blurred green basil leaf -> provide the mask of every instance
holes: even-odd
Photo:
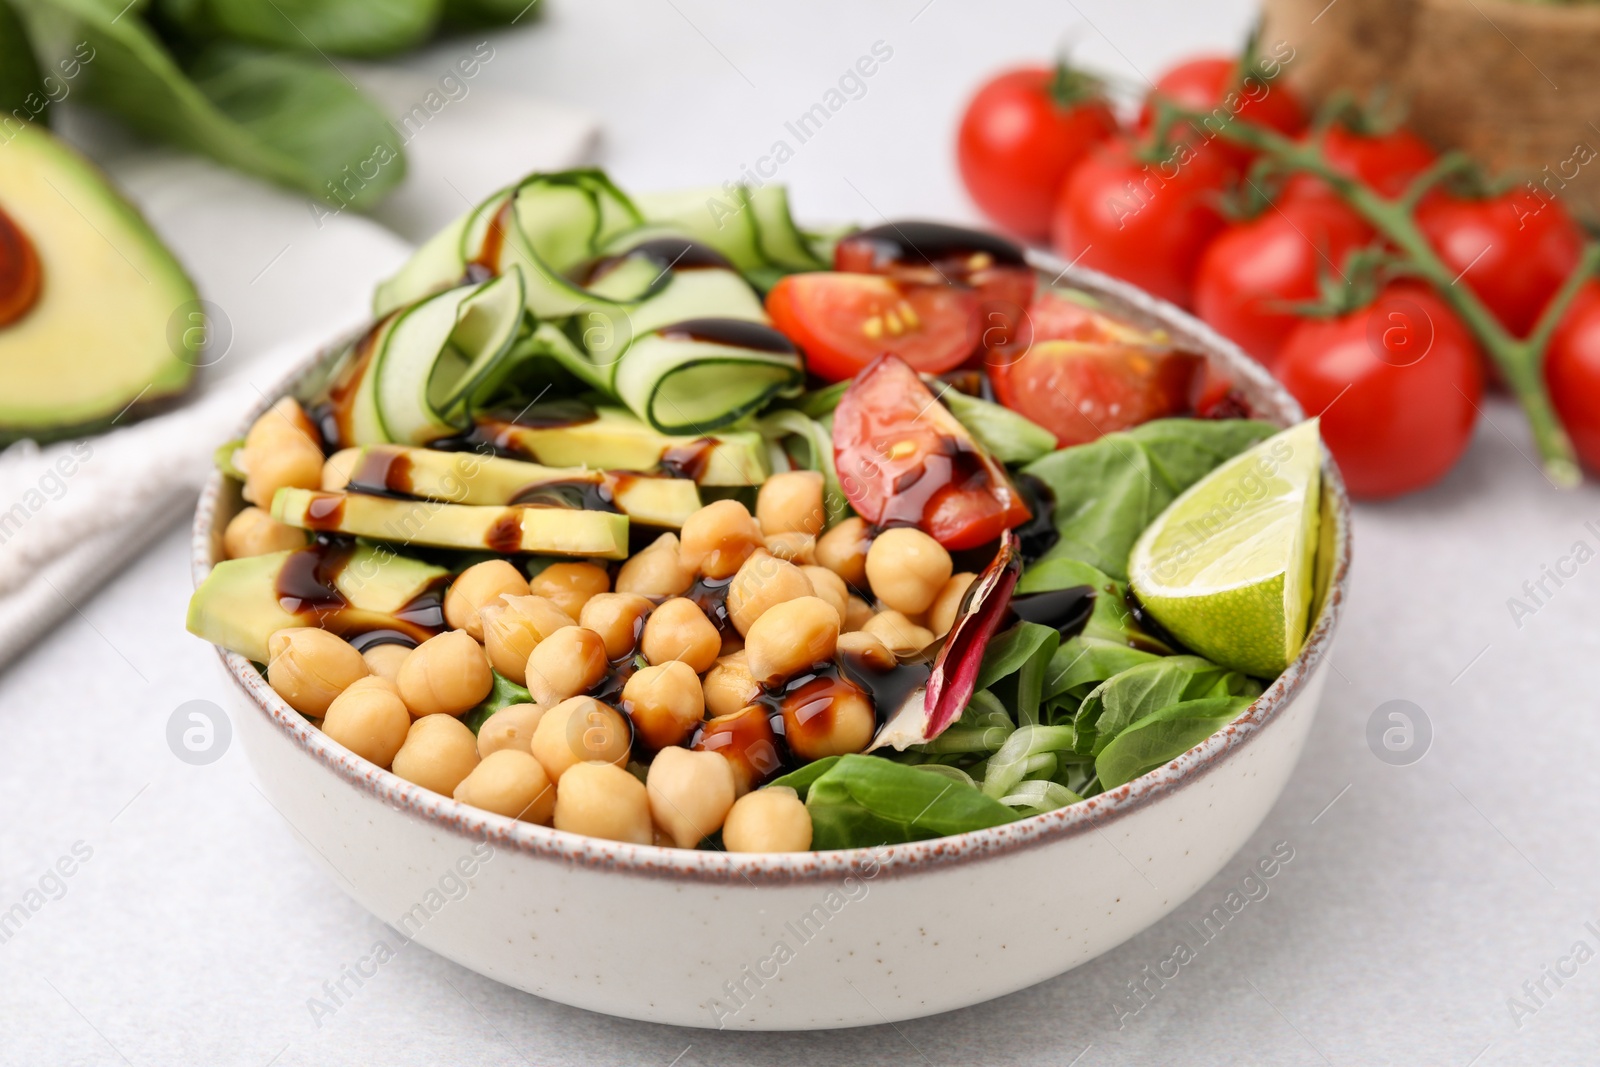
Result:
[[[7,0],[0,0],[0,111],[6,119],[32,120],[47,123],[47,97],[44,92],[40,72],[20,18]]]
[[[511,24],[524,24],[539,17],[543,6],[541,0],[443,0],[443,17],[445,22],[459,27],[484,27]]]
[[[429,37],[440,18],[441,0],[158,0],[155,11],[164,22],[196,40],[227,38],[246,43],[294,51],[360,56],[381,56],[416,46]]]

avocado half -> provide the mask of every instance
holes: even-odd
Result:
[[[195,289],[179,264],[141,216],[92,164],[40,127],[25,125],[0,130],[0,443],[28,437],[43,441],[89,432],[161,406],[183,392],[191,382],[208,328]]]

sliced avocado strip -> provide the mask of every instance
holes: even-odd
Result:
[[[0,154],[0,265],[11,258],[3,249],[17,250],[30,267],[27,271],[0,270],[0,306],[11,305],[0,324],[0,442],[25,437],[46,440],[72,436],[130,417],[129,407],[148,411],[184,392],[206,355],[200,351],[210,329],[193,286],[180,265],[140,215],[91,164],[37,125],[12,123]]]
[[[191,597],[186,625],[189,632],[257,662],[267,662],[267,639],[279,629],[301,626],[321,626],[339,634],[392,628],[422,641],[443,627],[441,596],[448,571],[384,549],[364,546],[316,544],[303,549],[224,561],[216,564]]]
[[[351,467],[350,492],[395,493],[465,505],[559,504],[568,497],[581,501],[576,507],[614,508],[632,521],[648,525],[678,528],[701,504],[697,484],[685,479],[578,468],[553,468],[523,461],[466,452],[452,452],[397,446],[371,446],[363,449]]]
[[[622,559],[628,554],[628,517],[610,512],[534,506],[477,506],[425,500],[398,500],[360,494],[283,488],[273,498],[272,516],[280,522],[310,530],[342,533],[400,543],[469,550]]]
[[[649,472],[659,469],[689,478],[703,486],[749,486],[762,484],[770,472],[762,436],[754,431],[724,431],[704,437],[662,434],[624,409],[611,407],[594,408],[594,418],[551,426],[531,426],[487,418],[478,420],[479,431],[500,446],[526,455],[540,463],[558,467],[590,466],[601,469]]]

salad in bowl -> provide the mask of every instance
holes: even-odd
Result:
[[[535,175],[481,203],[425,245],[375,293],[375,319],[217,453],[238,508],[217,518],[222,553],[193,593],[188,629],[249,661],[288,708],[371,768],[492,815],[629,845],[769,854],[881,847],[989,829],[1083,803],[1167,765],[1233,722],[1299,657],[1330,589],[1337,527],[1315,420],[1286,427],[1252,418],[1251,403],[1207,357],[1084,290],[1038,273],[1020,249],[993,235],[921,221],[817,234],[797,227],[780,186],[741,189],[735,213],[708,211],[706,192],[630,197],[595,169]]]

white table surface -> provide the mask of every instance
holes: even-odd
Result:
[[[1213,883],[1150,931],[1074,972],[989,1004],[895,1027],[807,1034],[720,1034],[610,1019],[514,992],[413,946],[319,1026],[306,1004],[385,931],[326,877],[258,791],[238,746],[203,768],[176,760],[164,738],[169,715],[187,699],[223,699],[213,651],[181,630],[188,590],[185,518],[0,680],[0,913],[22,899],[73,845],[90,856],[0,949],[0,1064],[50,1064],[797,1064],[1542,1064],[1600,1062],[1600,935],[1600,877],[1597,706],[1600,563],[1586,564],[1518,627],[1506,602],[1579,541],[1600,549],[1600,492],[1552,490],[1525,457],[1530,448],[1514,410],[1493,405],[1464,463],[1433,491],[1357,511],[1355,579],[1328,693],[1297,774],[1265,824]],[[704,0],[554,1],[544,23],[500,35],[484,81],[590,107],[607,124],[603,160],[626,187],[666,186],[732,179],[878,39],[894,48],[892,59],[783,169],[801,214],[818,219],[920,214],[970,218],[950,161],[950,133],[963,96],[986,70],[1048,50],[1076,25],[1082,57],[1139,78],[1186,50],[1236,42],[1251,16],[1244,3],[994,3],[924,0],[868,5],[837,0],[763,9]],[[1295,858],[1146,1008],[1117,1025],[1127,988],[1280,841]],[[1369,716],[1391,698],[1416,702],[1434,726],[1432,750],[1411,767],[1381,763],[1364,740]],[[1582,940],[1589,948],[1575,976],[1522,992]],[[263,343],[295,332],[291,316],[256,316],[241,343]],[[440,72],[470,41],[439,45],[409,65]],[[200,279],[225,306],[243,282]]]

